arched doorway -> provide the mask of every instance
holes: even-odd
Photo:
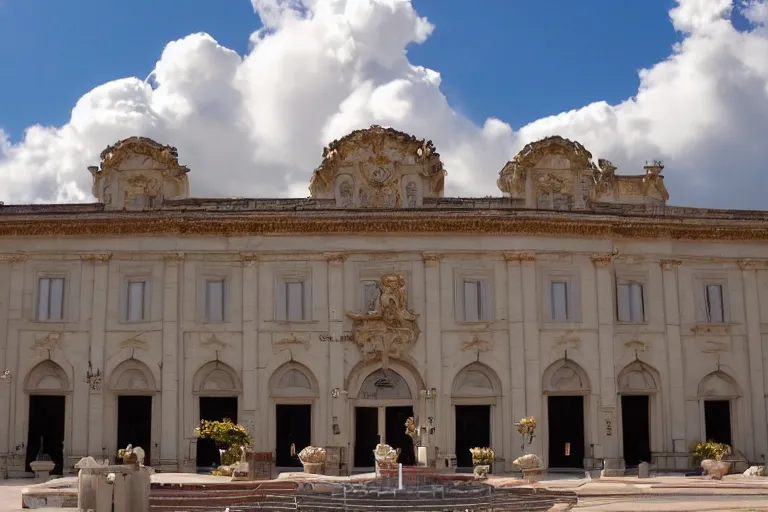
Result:
[[[620,398],[621,416],[621,431],[623,455],[626,467],[635,467],[641,462],[651,462],[651,441],[653,401],[659,388],[658,372],[650,366],[641,361],[637,360],[628,365],[620,372],[617,380]]]
[[[193,379],[193,393],[196,398],[196,412],[194,416],[198,420],[221,421],[228,417],[234,423],[238,423],[238,398],[241,392],[241,385],[238,376],[230,366],[218,361],[212,361],[202,366],[196,373]],[[220,465],[220,454],[214,442],[209,439],[198,439],[196,445],[196,466],[200,468],[208,468]]]
[[[415,464],[415,457],[413,441],[405,432],[405,424],[408,418],[414,416],[415,394],[404,377],[391,367],[387,369],[380,368],[373,371],[362,381],[356,396],[354,418],[354,453],[353,462],[355,468],[372,468],[375,464],[373,453],[376,445],[380,443],[386,444],[400,450],[399,462],[409,466]]]
[[[472,467],[472,459],[469,449],[475,447],[489,447],[493,445],[492,427],[494,414],[501,388],[498,377],[491,369],[481,363],[472,363],[459,371],[454,380],[452,391],[452,399],[455,420],[454,441],[454,446],[458,467]]]
[[[141,361],[131,358],[122,362],[111,372],[108,387],[114,401],[112,405],[116,410],[115,422],[116,426],[116,434],[114,450],[116,459],[118,450],[130,444],[134,447],[141,447],[145,452],[146,457],[145,464],[151,464],[154,440],[159,439],[159,432],[153,432],[154,419],[159,415],[155,413],[155,399],[158,389],[157,383],[150,369]]]
[[[585,371],[574,361],[567,359],[561,359],[548,367],[543,374],[543,391],[547,397],[547,406],[548,464],[550,468],[563,469],[584,468],[585,446],[585,398],[590,392],[589,382]]]
[[[735,405],[741,394],[738,384],[730,375],[718,370],[707,375],[700,381],[698,388],[698,395],[702,420],[701,424],[702,440],[728,444],[733,447],[734,437],[734,426],[733,422]]]
[[[71,392],[71,386],[70,381],[66,373],[58,364],[51,360],[47,360],[38,364],[29,372],[24,384],[25,391],[28,395],[28,413],[26,459],[26,471],[31,472],[30,462],[34,461],[40,453],[48,455],[55,464],[53,474],[62,474],[63,470],[67,397]]]
[[[301,463],[297,458],[291,455],[291,446],[297,454],[305,447],[312,444],[313,405],[318,395],[318,385],[311,371],[305,366],[295,362],[289,362],[278,368],[271,377],[269,387],[271,397],[275,407],[274,412],[274,444],[276,452],[276,459],[275,463],[277,468],[287,468],[300,467]]]

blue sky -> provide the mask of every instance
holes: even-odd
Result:
[[[411,44],[407,50],[412,63],[440,71],[443,79],[442,89],[452,106],[478,123],[493,115],[517,127],[542,117],[601,100],[616,103],[636,93],[639,82],[638,71],[664,58],[679,37],[667,18],[675,0],[553,0],[547,1],[483,0],[475,4],[483,8],[467,9],[467,0],[413,0],[414,8],[437,27],[425,44]],[[221,44],[243,55],[248,51],[248,36],[261,25],[248,0],[136,0],[128,3],[99,0],[4,0],[0,5],[0,98],[0,125],[17,141],[26,127],[35,123],[62,125],[78,98],[95,86],[114,79],[130,76],[147,77],[166,44],[194,32],[208,32]]]
[[[526,143],[554,134],[581,141],[597,158],[611,159],[621,174],[639,174],[645,161],[662,158],[672,205],[765,209],[768,115],[768,0],[302,0],[312,7],[293,8],[299,0],[136,0],[130,3],[99,0],[0,0],[0,202],[93,201],[86,166],[98,163],[99,152],[119,139],[139,134],[178,147],[181,161],[189,167],[194,196],[302,197],[325,144],[355,129],[381,123],[434,141],[448,171],[446,195],[500,195],[495,182],[499,171]]]

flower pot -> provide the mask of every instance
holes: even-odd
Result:
[[[307,462],[303,463],[304,473],[313,474],[323,474],[324,463],[320,462],[315,462],[313,463]]]
[[[720,480],[729,472],[731,466],[730,462],[721,461],[717,461],[710,459],[706,459],[701,462],[702,467],[710,478]]]
[[[487,479],[490,468],[490,464],[476,464],[474,467],[473,474],[476,479]]]

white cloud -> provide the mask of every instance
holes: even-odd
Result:
[[[167,44],[148,83],[135,78],[115,80],[86,93],[73,108],[70,122],[62,127],[30,127],[20,143],[12,145],[0,131],[0,199],[7,202],[90,201],[90,176],[84,167],[97,163],[100,150],[121,138],[140,134],[178,147],[181,162],[189,166],[194,196],[307,196],[307,183],[326,143],[353,130],[378,123],[434,140],[448,170],[447,195],[500,195],[495,184],[498,171],[525,143],[555,133],[580,141],[597,157],[611,158],[623,173],[639,173],[645,159],[662,158],[667,165],[667,180],[674,204],[742,208],[768,208],[765,200],[768,116],[768,36],[764,26],[768,16],[767,0],[737,0],[744,16],[756,25],[753,31],[739,33],[729,22],[732,0],[681,0],[670,12],[671,23],[686,36],[667,59],[640,73],[641,85],[635,96],[619,104],[596,103],[536,121],[515,131],[501,120],[489,119],[480,127],[450,108],[440,89],[440,73],[410,64],[405,53],[406,44],[425,42],[434,27],[416,13],[409,0],[251,0],[266,27],[253,34],[251,51],[243,58],[201,33]]]

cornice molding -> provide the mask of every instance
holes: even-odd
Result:
[[[25,262],[27,259],[27,255],[23,254],[0,254],[0,263],[12,263]]]
[[[473,210],[450,217],[437,210],[433,212],[386,212],[361,215],[351,214],[306,216],[274,214],[252,214],[234,217],[213,213],[185,216],[164,216],[162,212],[154,212],[150,215],[79,217],[51,219],[14,219],[0,221],[0,236],[98,236],[131,235],[228,236],[272,235],[395,234],[435,234],[522,235],[593,237],[620,239],[656,239],[768,241],[768,224],[764,221],[718,221],[688,218],[672,220],[623,217],[619,218],[590,218],[578,215],[522,215],[517,212],[481,216]]]
[[[768,270],[768,260],[746,259],[738,260],[737,263],[742,270]]]

